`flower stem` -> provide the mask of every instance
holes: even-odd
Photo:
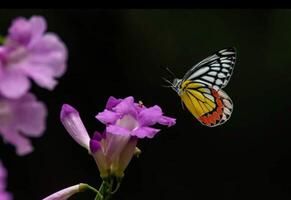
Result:
[[[81,191],[89,189],[90,190],[98,194],[96,195],[99,196],[102,200],[103,198],[103,197],[101,193],[95,188],[87,184],[83,183],[80,184],[80,189]]]
[[[112,195],[117,192],[119,188],[121,183],[119,182],[118,181],[116,188],[115,187],[114,191],[111,192]]]
[[[5,37],[1,35],[0,36],[0,45],[4,44],[5,40]]]
[[[93,200],[107,200],[111,199],[112,195],[116,193],[120,187],[121,182],[122,178],[120,178],[114,179],[117,177],[112,176],[108,179],[104,180],[103,181],[100,187],[99,186],[99,191],[95,197],[95,199]],[[114,189],[114,186],[113,188],[115,180],[117,183]]]
[[[111,192],[112,184],[107,182],[108,181],[103,181],[99,189],[99,191],[101,195],[99,195],[97,194],[95,198],[95,200],[109,200],[111,195],[110,192]]]
[[[91,190],[96,193],[99,193],[99,191],[93,187],[87,184],[82,184],[82,186],[84,186],[86,188]]]

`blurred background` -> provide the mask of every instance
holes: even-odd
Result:
[[[70,137],[60,122],[59,115],[62,104],[67,102],[77,108],[89,132],[100,131],[105,127],[95,119],[95,115],[104,109],[108,96],[122,98],[132,95],[137,100],[142,100],[145,106],[160,105],[167,116],[177,117],[177,124],[170,128],[165,128],[153,139],[140,140],[138,145],[142,152],[141,156],[131,161],[120,189],[113,199],[126,200],[141,199],[167,200],[174,199],[264,199],[269,198],[278,200],[290,199],[291,195],[291,113],[290,101],[291,65],[291,10],[221,10],[198,10],[162,10],[0,10],[0,33],[5,35],[12,19],[19,16],[29,17],[40,14],[46,18],[49,31],[57,33],[66,44],[69,52],[68,69],[53,93],[35,86],[31,89],[48,107],[47,129],[43,137],[32,140],[36,151],[25,157],[17,157],[12,146],[4,144],[1,139],[0,150],[0,157],[8,171],[8,191],[12,192],[15,200],[23,199],[38,200],[63,188],[82,182],[98,187],[101,181],[97,167],[92,157]],[[182,77],[191,66],[218,50],[232,46],[236,47],[238,54],[237,61],[232,78],[225,90],[234,102],[234,110],[231,119],[223,125],[215,128],[209,128],[202,125],[186,110],[182,109],[179,97],[172,89],[161,87],[164,83],[161,77],[172,78],[164,67],[169,67],[178,77]],[[87,191],[76,195],[70,199],[93,199],[95,195]]]

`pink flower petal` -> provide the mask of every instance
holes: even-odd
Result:
[[[120,100],[122,99],[118,99],[114,98],[116,97],[110,96],[108,100],[106,105],[106,109],[110,110],[122,101]]]
[[[28,20],[22,17],[20,17],[15,19],[14,19],[10,28],[9,29],[9,34],[8,39],[11,40],[15,41],[20,44],[27,45],[29,42],[31,38],[31,25]]]
[[[12,194],[4,191],[0,191],[0,200],[12,200],[13,198],[12,199]]]
[[[31,39],[30,44],[31,44],[40,37],[41,37],[46,30],[47,29],[47,25],[45,19],[41,16],[32,16],[29,21],[31,25]]]
[[[81,119],[77,110],[71,106],[67,104],[64,104],[62,107],[61,113],[60,115],[61,121],[64,126],[68,132],[73,138],[75,141],[88,150],[89,150],[89,146],[90,138],[86,129]]]
[[[38,41],[33,44],[33,46],[29,47],[30,56],[29,57],[28,62],[33,65],[36,66],[40,65],[41,66],[45,66],[49,68],[54,72],[52,73],[54,77],[59,77],[64,74],[64,73],[66,69],[67,53],[67,49],[65,45],[57,35],[53,33],[48,33],[44,35],[38,40]]]
[[[47,27],[46,22],[44,18],[40,16],[34,16],[29,19],[29,20],[22,17],[16,18],[12,23],[11,27],[9,28],[9,32],[8,39],[11,41],[15,41],[20,45],[29,45],[42,36],[46,30]]]
[[[121,116],[122,115],[115,112],[113,112],[109,110],[105,109],[104,111],[97,114],[96,117],[99,121],[105,124],[114,124]]]
[[[109,132],[108,131],[106,141],[107,139],[107,147],[105,153],[106,156],[108,160],[112,163],[113,163],[117,164],[121,152],[124,148],[125,146],[128,142],[131,137],[130,135],[117,135]]]
[[[145,138],[145,137],[149,138],[153,138],[157,132],[158,133],[160,130],[161,129],[157,129],[149,127],[140,127],[142,128],[138,128],[138,129],[133,131],[131,135],[133,136],[137,136],[139,138]]]
[[[132,117],[136,117],[137,115],[137,110],[135,109],[134,102],[134,98],[130,96],[131,97],[128,97],[124,99],[118,104],[114,107],[112,109],[113,111],[121,114],[126,115],[128,114],[134,116]]]
[[[66,200],[73,195],[79,192],[80,192],[80,184],[76,184],[78,185],[71,186],[67,188],[61,190],[43,199],[44,200]]]
[[[130,135],[131,131],[126,128],[118,126],[119,125],[108,125],[106,128],[106,132],[109,133],[110,133],[117,135]]]
[[[99,142],[102,140],[104,136],[100,133],[97,131],[95,131],[93,135],[92,140],[95,140]]]
[[[42,135],[45,129],[46,121],[46,113],[47,113],[45,105],[37,100],[33,94],[27,94],[17,99],[8,99],[0,96],[0,133],[3,137],[6,142],[11,144],[15,146],[18,155],[25,155],[33,151],[30,141],[24,136],[29,136],[38,137]]]
[[[54,78],[52,69],[48,68],[45,66],[37,65],[39,66],[34,66],[29,64],[27,68],[24,68],[24,70],[29,76],[31,78],[41,87],[51,90],[53,90],[57,84],[57,82]]]
[[[176,119],[174,118],[163,116],[158,120],[158,122],[159,124],[166,125],[169,127],[175,125],[176,123]]]
[[[18,132],[18,131],[10,129],[9,130],[7,129],[0,128],[0,131],[5,143],[6,142],[9,143],[15,146],[16,150],[16,152],[19,156],[23,156],[28,154],[32,152],[33,150],[33,148],[29,140]]]
[[[13,103],[13,112],[15,113],[13,123],[14,128],[15,128],[20,131],[24,134],[28,136],[38,137],[42,135],[43,134],[46,127],[46,120],[47,112],[45,104],[39,101],[37,101],[35,97],[31,94],[27,94],[22,97],[18,100]]]
[[[102,147],[100,142],[96,140],[91,139],[90,142],[90,150],[92,154],[93,152],[93,154],[98,151],[102,150]]]
[[[0,162],[0,200],[12,200],[12,195],[4,190],[6,190],[6,182],[7,172],[1,161]]]
[[[157,106],[155,106],[141,110],[138,117],[139,121],[141,126],[151,126],[157,123],[164,125],[171,126],[172,126],[176,123],[176,119],[170,117],[164,116],[163,117],[163,113],[160,107],[156,105]]]
[[[36,42],[34,44],[29,50],[26,60],[23,60],[22,67],[27,75],[31,78],[40,86],[51,90],[55,87],[57,83],[56,79],[65,73],[66,68],[67,54],[67,50],[65,46],[59,38],[54,34],[50,33],[45,35],[40,39]]]
[[[109,175],[108,173],[109,171],[109,166],[107,160],[108,159],[104,153],[101,142],[99,141],[92,139],[90,141],[90,150],[91,154],[93,157],[98,167],[100,174],[101,177],[105,177]],[[95,134],[95,138],[97,137],[98,140],[100,139],[101,141],[101,135],[97,134]]]
[[[126,168],[131,160],[134,154],[136,146],[138,140],[137,137],[131,137],[123,149],[120,154],[118,168],[116,172],[115,173],[116,176],[121,177],[123,176],[123,173]]]
[[[155,124],[159,121],[163,114],[161,109],[158,105],[155,106],[141,110],[138,117],[139,121],[141,126],[151,126]]]
[[[0,93],[9,98],[18,98],[23,95],[28,91],[30,87],[30,83],[27,77],[23,76],[22,74],[17,72],[13,70],[9,71],[5,71],[4,73],[0,73]]]

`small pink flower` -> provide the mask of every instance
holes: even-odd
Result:
[[[68,132],[74,139],[77,142],[82,146],[87,149],[89,150],[89,144],[90,138],[84,125],[79,115],[79,112],[71,106],[67,104],[64,104],[62,107],[61,113],[60,117],[61,121]]]
[[[28,20],[24,18],[20,17],[14,20],[9,30],[9,33],[5,40],[4,46],[0,46],[0,93],[4,96],[10,98],[18,98],[26,93],[31,86],[29,78],[33,80],[41,87],[51,90],[56,86],[57,82],[56,78],[58,78],[63,75],[66,69],[67,53],[66,47],[56,34],[52,33],[46,33],[47,25],[45,19],[39,16],[33,16]]]
[[[34,150],[28,138],[26,137],[41,137],[45,129],[47,111],[45,106],[42,102],[38,101],[33,94],[26,94],[18,99],[9,99],[0,95],[0,132],[5,142],[12,144],[16,147],[16,151],[18,155],[25,155]]]
[[[135,103],[133,97],[128,97],[124,99],[116,99],[113,97],[109,97],[105,110],[102,112],[97,114],[96,118],[106,125],[106,129],[102,135],[96,131],[91,141],[77,111],[69,112],[70,115],[66,114],[68,109],[68,105],[64,105],[61,114],[61,120],[69,133],[76,141],[87,149],[89,148],[88,141],[90,141],[90,150],[96,162],[102,178],[112,174],[122,178],[123,172],[129,163],[134,153],[138,139],[147,138],[152,138],[161,130],[151,127],[157,123],[164,125],[171,126],[175,124],[175,120],[176,119],[164,116],[160,107],[156,105],[148,108],[139,103]],[[74,110],[70,106],[70,110]]]
[[[78,185],[71,186],[67,188],[61,190],[43,199],[44,200],[66,200],[72,196],[73,195],[79,192],[81,192],[85,189],[82,188],[82,184],[76,184]]]

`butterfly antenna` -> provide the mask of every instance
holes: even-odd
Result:
[[[174,87],[172,83],[173,82],[171,82],[167,79],[163,77],[162,78],[165,82],[169,84],[169,85],[163,87]]]
[[[166,83],[170,83],[169,84],[168,86],[163,86],[166,87],[170,87],[171,88],[175,91],[176,91],[175,87],[172,82],[167,79],[163,77],[162,78]],[[168,67],[164,68],[174,77],[172,78],[176,78],[176,76]]]
[[[173,77],[174,78],[176,78],[176,76],[167,66],[166,69]]]
[[[164,77],[162,77],[163,80],[171,85],[173,85],[171,81],[170,81]]]

